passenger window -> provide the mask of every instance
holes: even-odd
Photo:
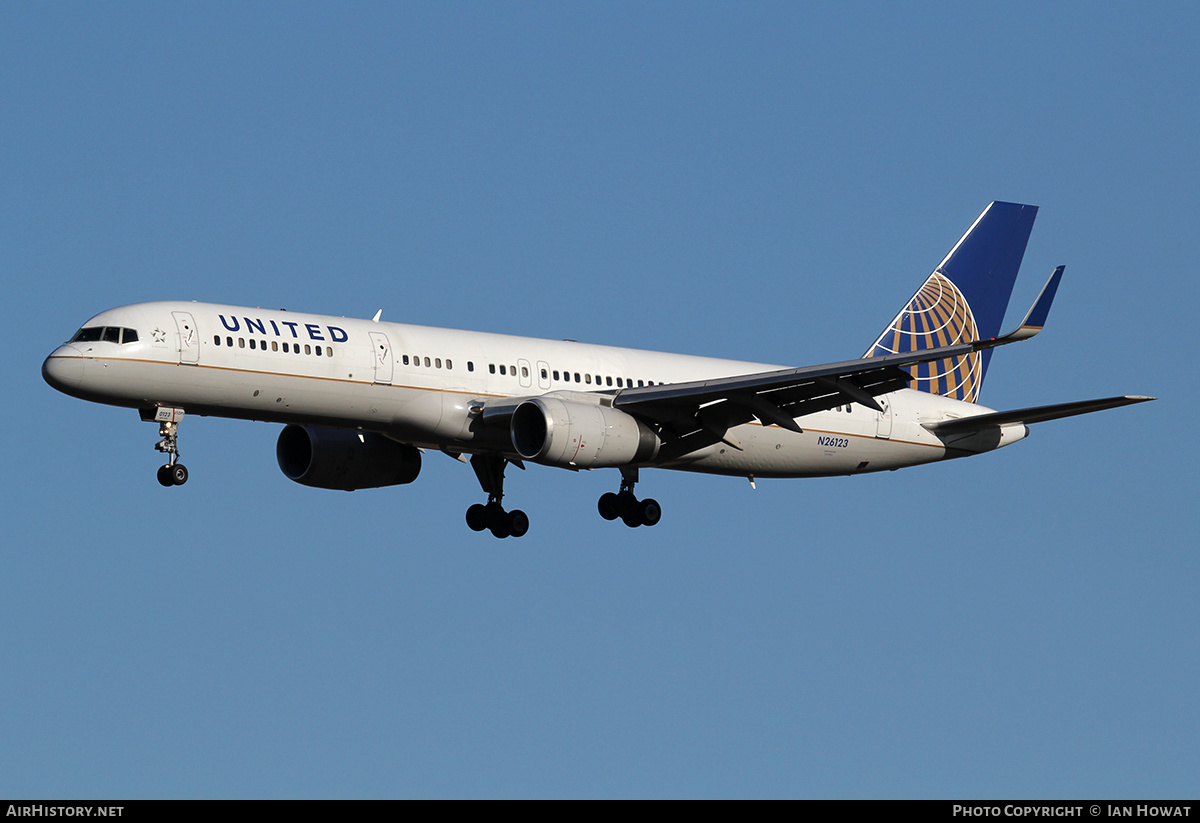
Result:
[[[304,347],[304,353],[307,355],[311,354],[311,348],[310,344],[305,344]]]
[[[501,364],[499,368],[500,370],[500,374],[502,375],[506,375],[506,366],[502,365]]]
[[[529,371],[527,367],[523,366],[521,368],[521,373],[522,377],[527,378],[529,377]]]
[[[509,367],[510,373],[513,377],[517,375],[517,371],[515,366],[510,365]]]
[[[541,369],[540,374],[542,380],[546,380],[548,376],[547,374],[547,370],[545,369]]]
[[[103,333],[103,340],[107,342],[120,343],[120,327],[105,327]]]
[[[606,385],[608,386],[612,386],[613,384],[613,380],[611,376],[607,376],[609,377],[606,377]]]
[[[315,355],[319,357],[320,356],[322,356],[322,349],[319,345],[315,347]]]
[[[226,344],[229,348],[233,346],[233,342],[232,337],[227,336],[226,339]]]
[[[406,354],[402,356],[402,362],[405,366],[409,365],[409,356]]]
[[[256,342],[254,339],[250,339],[249,344],[249,345],[252,350],[256,349]]]
[[[558,381],[560,378],[560,374],[558,370],[554,370],[552,373],[553,379],[554,381]]]
[[[245,339],[243,338],[238,338],[239,349],[240,348],[245,348]]]
[[[440,358],[435,358],[434,362],[435,368],[441,369],[442,367],[442,362]]]
[[[221,344],[219,335],[214,335],[214,345],[219,346]]]
[[[453,367],[452,366],[452,362],[449,358],[446,361],[446,369],[450,371]]]
[[[582,382],[581,379],[580,373],[574,373],[574,382]]]
[[[430,359],[429,357],[425,357],[424,359],[424,363],[425,367],[430,367],[431,365]]]
[[[327,357],[331,357],[333,356],[333,352],[332,347],[327,346],[326,349],[326,355]]]
[[[278,342],[276,341],[272,341],[271,344],[271,350],[274,352],[278,352],[279,348],[278,347]]]
[[[289,344],[288,342],[284,342],[282,345],[282,349],[284,353],[290,353]]]
[[[618,387],[622,387],[623,383],[623,379],[621,377],[617,377],[616,379],[616,383]]]
[[[591,384],[591,377],[593,377],[589,374],[585,374],[584,377],[585,377],[585,381],[587,384]]]
[[[474,371],[474,366],[473,361],[468,361],[467,364],[467,369],[470,373]]]
[[[496,369],[495,364],[489,364],[489,371],[492,375],[496,373]]]

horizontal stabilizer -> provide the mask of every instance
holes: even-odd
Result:
[[[997,412],[933,423],[924,424],[926,428],[937,434],[945,434],[969,432],[993,426],[1029,424],[1067,417],[1153,400],[1156,398],[1143,396],[1122,396],[1116,397],[1035,407],[1009,411]]]

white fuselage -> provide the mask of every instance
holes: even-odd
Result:
[[[137,342],[82,341],[65,344],[48,357],[43,371],[54,387],[87,400],[135,408],[174,407],[196,414],[345,428],[378,433],[397,441],[453,453],[512,452],[504,432],[478,424],[479,408],[498,399],[566,392],[613,395],[629,387],[678,383],[770,371],[782,366],[523,337],[192,302],[158,302],[127,306],[100,313],[84,326],[135,329]],[[985,407],[906,389],[878,397],[883,413],[855,404],[799,417],[802,434],[754,422],[731,429],[729,437],[740,449],[722,441],[669,461],[653,460],[641,465],[751,477],[804,477],[893,469],[995,448],[1024,436],[1024,426],[1006,427],[1000,443],[943,442],[921,424],[990,412]]]

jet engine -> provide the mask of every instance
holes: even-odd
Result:
[[[348,491],[411,483],[419,475],[422,456],[417,448],[371,433],[362,433],[362,439],[356,431],[290,424],[283,429],[277,442],[277,460],[281,470],[290,480],[312,487]]]
[[[651,459],[656,455],[660,444],[657,434],[639,420],[624,412],[599,404],[560,399],[550,395],[529,399],[519,404],[513,413],[510,426],[511,439],[515,449],[523,458],[546,465],[579,469],[622,466]]]

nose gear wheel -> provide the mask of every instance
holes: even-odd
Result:
[[[162,438],[155,446],[155,450],[168,454],[168,462],[157,470],[157,481],[165,487],[181,485],[187,482],[189,474],[185,466],[178,462],[179,453],[178,444],[178,422],[161,422],[158,435]]]

